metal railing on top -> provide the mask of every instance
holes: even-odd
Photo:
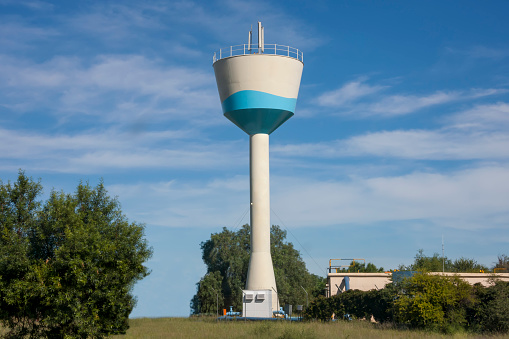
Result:
[[[249,44],[244,44],[238,45],[231,46],[227,48],[223,48],[215,52],[213,58],[213,63],[221,59],[236,56],[252,54],[260,54],[277,55],[290,57],[299,60],[303,63],[303,52],[298,49],[289,46],[273,44],[264,44],[263,51],[257,47],[259,46],[251,43],[251,49],[249,48]]]
[[[354,267],[357,260],[358,261],[364,261],[364,266],[365,264],[365,259],[361,258],[357,258],[359,259],[330,259],[329,262],[328,272],[330,273],[334,273],[331,271],[335,270],[337,272],[335,273],[340,273],[340,270],[347,268]],[[351,261],[351,264],[347,265],[332,265],[333,261]]]

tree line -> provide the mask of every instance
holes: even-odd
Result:
[[[416,255],[413,263],[407,266],[403,265],[399,266],[398,270],[405,271],[405,270],[414,271],[439,272],[446,271],[444,272],[465,273],[477,273],[482,272],[487,273],[495,269],[499,269],[503,270],[508,268],[509,258],[505,255],[498,256],[498,261],[491,270],[486,266],[477,262],[475,259],[466,258],[462,257],[458,259],[452,260],[446,257],[442,257],[437,253],[435,253],[431,256],[424,255],[424,252],[421,248]]]

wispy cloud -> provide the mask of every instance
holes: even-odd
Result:
[[[509,198],[509,168],[502,166],[482,167],[445,174],[416,172],[401,176],[383,176],[367,178],[354,177],[350,180],[344,181],[329,180],[325,181],[317,181],[312,179],[280,177],[274,179],[272,187],[272,206],[291,226],[317,225],[315,226],[332,225],[359,224],[395,220],[430,220],[436,224],[461,229],[480,229],[487,227],[504,228],[509,220],[509,213],[506,202]]]
[[[151,183],[145,182],[131,185],[127,184],[112,185],[108,186],[109,193],[122,197],[122,204],[131,214],[127,216],[136,220],[143,220],[149,224],[170,227],[212,227],[216,228],[225,226],[232,228],[249,222],[249,213],[245,214],[249,208],[249,178],[245,176],[236,176],[228,179],[213,179],[209,181],[180,181],[178,177],[170,181]]]
[[[474,89],[467,91],[452,91],[446,92],[440,91],[430,94],[421,96],[413,95],[395,95],[386,97],[379,101],[369,105],[367,111],[373,114],[385,116],[391,116],[402,115],[412,113],[424,108],[445,104],[461,100],[466,101],[479,98],[506,93],[507,89],[493,89]]]
[[[367,110],[368,114],[373,114],[387,116],[393,116],[411,113],[423,108],[442,104],[457,100],[460,98],[460,93],[456,92],[439,92],[441,91],[422,96],[410,95],[394,95],[386,97],[379,101],[372,104],[368,105]]]
[[[473,108],[444,119],[448,123],[454,128],[464,129],[487,130],[497,130],[506,131],[509,127],[509,104],[503,102],[499,102],[494,104],[478,105]]]
[[[477,105],[470,109],[443,119],[445,125],[436,129],[403,129],[373,132],[354,136],[344,140],[335,140],[326,142],[282,145],[275,145],[271,151],[281,157],[305,157],[320,158],[363,157],[370,156],[406,159],[433,160],[500,160],[509,159],[509,137],[507,130],[509,123],[509,104],[503,103],[484,105]]]
[[[387,86],[383,86],[377,85],[371,86],[364,83],[365,79],[360,79],[345,84],[341,87],[335,90],[324,93],[317,98],[318,105],[329,107],[338,107],[345,104],[345,103],[349,103],[358,99],[383,90]]]
[[[371,156],[404,159],[427,160],[480,160],[509,159],[509,137],[506,132],[492,133],[459,133],[451,131],[403,130],[370,133],[353,137],[346,140],[339,140],[328,142],[274,146],[272,152],[281,157],[339,158],[346,157],[364,157]]]
[[[395,90],[388,85],[372,84],[367,84],[367,78],[364,77],[357,80],[346,83],[338,89],[326,92],[318,96],[316,100],[319,106],[336,108],[345,115],[345,114],[363,117],[370,117],[374,116],[385,117],[391,117],[410,114],[426,108],[447,104],[459,101],[467,101],[507,93],[508,90],[501,88],[476,88],[468,90],[437,91],[420,95],[410,94],[384,94],[380,92],[389,92]]]
[[[181,131],[147,132],[138,137],[130,133],[123,133],[113,130],[100,131],[70,135],[46,135],[0,129],[0,150],[1,168],[5,170],[15,170],[21,167],[28,170],[33,170],[68,173],[101,173],[123,169],[182,169],[194,171],[207,171],[234,167],[247,162],[247,154],[234,143],[197,143],[193,141],[198,135],[195,130]],[[228,157],[223,156],[228,153]]]
[[[39,43],[46,43],[52,39],[59,36],[60,32],[54,28],[50,28],[28,25],[19,19],[13,18],[5,18],[0,23],[0,42],[2,46],[3,53],[9,51],[14,52],[34,50]]]
[[[75,57],[55,57],[48,61],[40,63],[0,56],[0,88],[2,92],[0,98],[2,105],[15,111],[27,112],[37,107],[51,110],[54,114],[67,116],[75,114],[95,115],[104,121],[128,121],[139,116],[152,117],[157,121],[181,119],[184,113],[186,118],[191,120],[199,115],[203,121],[207,110],[216,107],[218,101],[214,86],[213,76],[198,69],[163,65],[160,60],[153,60],[137,55],[126,55],[122,56],[104,55],[94,59],[90,65],[86,65],[84,61]],[[214,115],[210,115],[209,121],[214,121]]]
[[[26,7],[33,10],[48,10],[53,9],[54,5],[48,2],[39,0],[1,0],[0,5],[16,5]]]
[[[470,58],[475,59],[485,59],[500,60],[509,57],[509,49],[505,48],[496,48],[489,46],[478,45],[470,48],[462,50],[453,48],[448,48],[447,52],[451,54],[457,54],[464,55]]]
[[[452,172],[447,174],[416,172],[400,176],[353,177],[347,180],[330,179],[324,181],[306,177],[272,176],[271,205],[277,216],[273,215],[273,223],[279,223],[281,218],[288,227],[309,227],[359,225],[394,221],[425,220],[436,225],[459,229],[480,230],[485,228],[500,229],[506,227],[509,217],[506,203],[509,198],[509,168],[502,166],[488,166]],[[114,185],[108,187],[110,193],[121,196],[123,205],[130,211],[129,217],[156,225],[172,227],[192,226],[203,227],[235,227],[239,224],[249,222],[248,207],[249,180],[247,176],[238,176],[230,179],[216,179],[204,182],[180,182],[178,178],[167,182]]]
[[[354,137],[348,140],[343,144],[347,152],[351,157],[356,155],[363,156],[370,155],[382,157],[388,157],[404,159],[437,160],[469,160],[492,159],[509,159],[509,135],[503,132],[495,133],[459,133],[451,131],[401,130],[372,133]]]

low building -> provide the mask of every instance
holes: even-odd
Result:
[[[365,291],[384,288],[386,284],[390,283],[392,280],[392,272],[380,273],[371,273],[329,272],[327,278],[327,289],[326,296],[329,297],[343,292],[350,289],[355,289]],[[457,275],[462,279],[471,284],[480,283],[485,286],[489,286],[491,279],[496,276],[499,279],[509,282],[509,273],[499,273],[495,274],[491,273],[468,273],[432,272],[431,274],[451,276]]]

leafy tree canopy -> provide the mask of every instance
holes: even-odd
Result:
[[[475,259],[460,258],[453,261],[445,257],[440,256],[438,253],[434,253],[433,256],[426,256],[421,248],[414,258],[414,263],[408,266],[400,265],[399,270],[405,270],[427,272],[442,272],[443,269],[446,272],[465,273],[488,272],[488,268],[485,266],[478,263]]]
[[[144,226],[136,223],[130,223],[122,213],[118,201],[109,197],[102,182],[94,188],[80,182],[74,194],[52,191],[48,200],[43,203],[37,199],[43,190],[40,182],[35,182],[20,171],[16,182],[4,184],[0,181],[0,322],[10,329],[8,336],[15,338],[27,336],[38,338],[90,337],[100,338],[109,334],[124,333],[128,327],[128,317],[136,302],[130,291],[135,283],[150,273],[143,263],[150,258],[152,252],[144,237]]]
[[[347,268],[343,268],[339,271],[342,272],[363,273],[371,273],[384,272],[384,268],[382,267],[378,267],[369,261],[366,265],[366,263],[358,261],[352,261],[349,267]]]
[[[212,234],[210,239],[201,243],[202,255],[203,260],[207,267],[206,275],[197,284],[197,292],[191,301],[191,310],[192,314],[205,313],[215,313],[217,300],[219,309],[228,308],[232,305],[236,311],[242,309],[242,291],[245,287],[250,253],[250,226],[246,224],[236,231],[231,231],[225,228],[219,233]],[[281,305],[286,303],[306,305],[306,291],[310,301],[318,295],[322,294],[325,286],[325,279],[309,273],[298,251],[294,248],[292,243],[285,241],[287,233],[278,226],[272,225],[271,230],[271,251],[278,293]]]
[[[496,272],[504,272],[508,273],[509,271],[509,256],[504,254],[498,256],[498,260],[495,264]]]

